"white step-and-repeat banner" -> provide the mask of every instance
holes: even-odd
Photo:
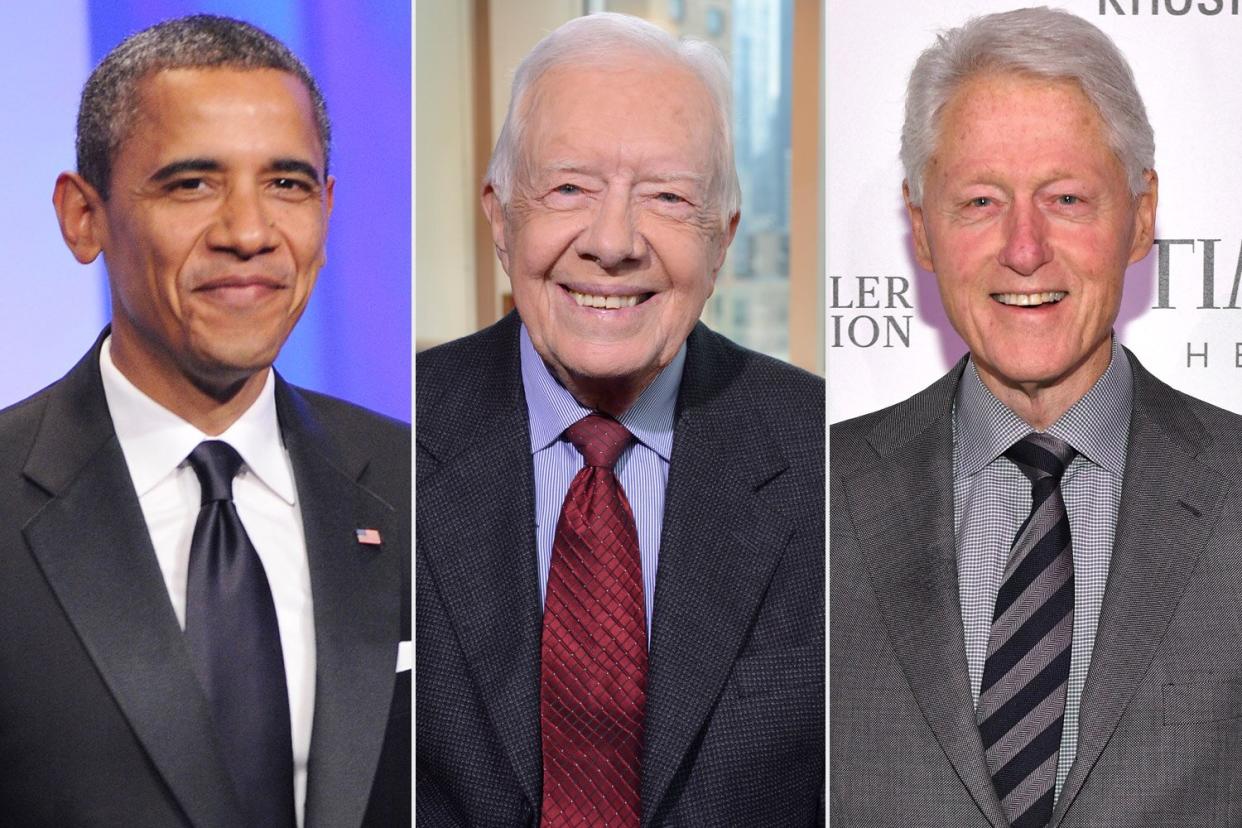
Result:
[[[1129,269],[1116,333],[1153,373],[1183,391],[1242,413],[1242,61],[1242,11],[1239,0],[1073,0],[1059,6],[1096,24],[1115,41],[1130,62],[1156,135],[1156,171],[1160,181],[1155,243],[1149,255]],[[901,195],[902,171],[898,157],[905,85],[913,63],[940,31],[960,25],[971,16],[1021,7],[1015,2],[932,0],[916,3],[830,2],[827,25],[827,333],[831,423],[901,401],[941,376],[967,349],[944,317],[934,277],[916,265]]]

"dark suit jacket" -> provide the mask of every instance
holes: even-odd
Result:
[[[1242,824],[1242,418],[1177,392],[1145,371],[1133,357],[1134,401],[1123,490],[1107,586],[1081,706],[1078,751],[1050,824],[1067,828],[1210,828]],[[967,676],[954,547],[951,408],[964,361],[937,383],[903,404],[831,427],[831,817],[843,826],[1005,826],[978,737]]]
[[[745,350],[699,325],[692,333],[678,403],[654,606],[641,788],[643,825],[808,825],[820,818],[823,786],[824,523],[823,380]],[[488,330],[420,355],[416,367],[417,498],[416,565],[416,815],[419,826],[533,826],[539,818],[542,782],[539,709],[541,612],[537,580],[533,469],[520,367],[517,317],[512,315]]]
[[[214,745],[208,704],[194,674],[109,415],[98,371],[98,344],[61,382],[0,413],[0,824],[7,826],[91,826],[233,828],[242,824],[232,787]],[[306,810],[307,828],[375,825],[409,824],[409,673],[396,680],[397,641],[409,639],[409,427],[336,400],[295,389],[277,380],[278,417],[292,463],[303,517],[313,596],[317,671]],[[378,528],[383,547],[359,546],[355,528]]]

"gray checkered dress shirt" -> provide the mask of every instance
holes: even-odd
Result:
[[[1033,429],[985,388],[972,361],[965,371],[955,399],[953,427],[954,449],[954,517],[960,597],[968,667],[974,704],[978,703],[994,607],[1012,541],[1031,508],[1031,483],[1015,465],[1003,456],[1003,452]],[[1089,392],[1046,430],[1078,451],[1060,483],[1069,516],[1074,557],[1075,593],[1073,641],[1062,737],[1055,787],[1058,798],[1077,749],[1079,703],[1088,669],[1107,578],[1121,495],[1133,394],[1130,363],[1114,337],[1110,367]]]

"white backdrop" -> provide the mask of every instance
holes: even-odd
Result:
[[[1242,81],[1239,76],[1242,16],[1238,0],[1071,0],[1059,6],[1092,22],[1109,34],[1130,61],[1156,135],[1156,169],[1160,179],[1156,237],[1167,242],[1129,269],[1116,332],[1152,372],[1181,390],[1242,413]],[[827,331],[830,423],[901,401],[938,378],[966,350],[941,310],[934,276],[914,264],[901,195],[902,170],[897,159],[906,80],[913,63],[939,31],[960,25],[970,16],[1021,7],[1013,1],[925,0],[919,3],[829,0],[827,20]],[[1167,270],[1167,295],[1162,302],[1160,270]],[[1213,288],[1205,294],[1205,273]]]

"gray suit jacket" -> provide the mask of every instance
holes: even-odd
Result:
[[[1134,370],[1134,402],[1121,507],[1097,637],[1082,698],[1078,752],[1050,824],[1067,828],[1206,828],[1242,825],[1242,418],[1175,391],[1146,372],[1130,354]],[[990,780],[972,709],[964,648],[954,549],[951,408],[964,360],[934,385],[902,404],[831,427],[831,816],[844,826],[996,826],[1007,825]]]
[[[0,824],[7,826],[123,826],[231,828],[242,824],[235,796],[214,742],[209,706],[195,676],[104,399],[97,345],[63,380],[0,414]],[[306,810],[307,828],[409,824],[409,675],[395,676],[398,640],[409,640],[409,427],[278,380],[276,394],[280,425],[293,467],[305,530],[314,608],[317,674]],[[359,546],[354,531],[362,526],[380,530],[382,547]]]
[[[653,617],[641,789],[643,825],[788,826],[813,824],[822,818],[824,605],[823,380],[740,348],[699,325],[691,335],[677,410]],[[420,828],[536,825],[542,792],[539,702],[541,621],[534,521],[534,478],[518,346],[518,319],[513,315],[487,330],[420,355],[417,362],[416,725],[416,818]]]

